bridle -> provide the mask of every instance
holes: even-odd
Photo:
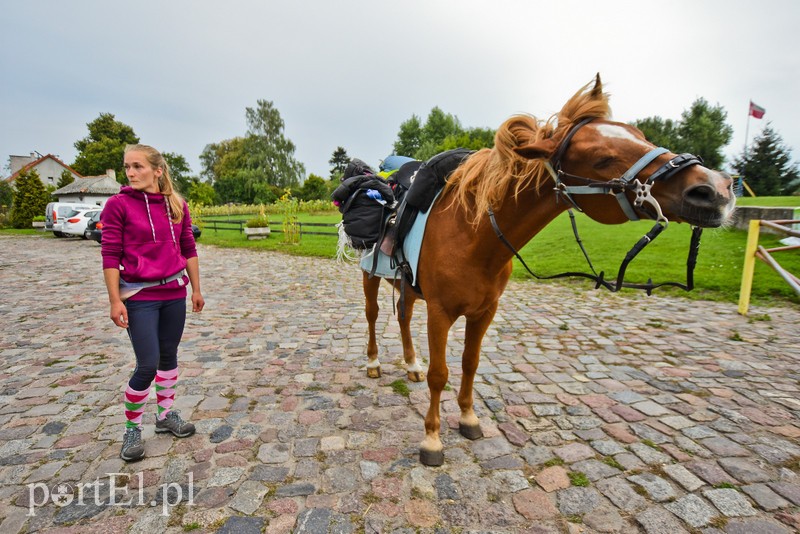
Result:
[[[557,199],[564,199],[578,211],[583,212],[575,196],[591,194],[612,194],[629,220],[635,221],[640,220],[637,211],[656,221],[652,229],[635,244],[621,263],[616,282],[612,283],[604,279],[604,272],[596,272],[578,234],[575,218],[572,209],[568,210],[576,239],[593,273],[569,272],[548,276],[537,276],[528,266],[516,250],[501,232],[491,207],[489,213],[491,223],[498,237],[513,253],[531,275],[538,279],[547,279],[574,276],[585,277],[595,281],[596,289],[602,286],[614,292],[624,287],[645,290],[649,296],[654,288],[664,286],[675,286],[687,291],[693,289],[693,272],[695,268],[702,228],[693,227],[687,263],[687,284],[675,282],[653,283],[651,278],[646,284],[627,283],[623,280],[628,265],[644,247],[655,239],[667,226],[669,221],[664,215],[657,200],[651,193],[651,188],[656,181],[669,179],[682,170],[695,165],[702,165],[702,160],[698,157],[687,153],[674,156],[643,181],[636,178],[651,162],[663,154],[669,152],[666,148],[658,147],[647,152],[620,177],[606,181],[571,174],[562,170],[562,161],[576,132],[594,119],[586,118],[574,125],[561,142],[553,157],[544,165],[554,181]],[[581,185],[568,185],[564,180],[580,182]],[[636,196],[632,204],[628,196],[629,191]]]
[[[654,160],[670,150],[662,147],[654,148],[646,153],[619,178],[606,181],[583,177],[567,173],[562,170],[562,160],[574,135],[579,129],[593,120],[593,117],[582,120],[571,129],[562,141],[553,157],[545,166],[555,182],[555,189],[558,195],[566,199],[579,211],[583,211],[573,197],[573,195],[595,194],[613,194],[627,217],[633,221],[641,220],[636,212],[637,209],[644,212],[652,219],[666,227],[668,223],[657,200],[650,192],[655,181],[668,179],[685,168],[695,165],[702,165],[702,160],[698,157],[688,153],[675,156],[659,168],[644,181],[636,180],[637,176]],[[580,181],[586,185],[566,185],[564,178]],[[625,192],[633,192],[636,196],[632,205]],[[656,213],[648,212],[644,204],[648,204]]]

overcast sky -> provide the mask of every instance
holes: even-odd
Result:
[[[284,133],[297,147],[295,155],[309,173],[329,177],[329,159],[337,146],[375,166],[391,152],[400,124],[415,114],[424,120],[434,105],[458,117],[464,127],[497,127],[509,116],[523,111],[544,119],[558,110],[569,97],[599,72],[610,95],[614,118],[625,122],[652,116],[676,119],[699,97],[725,108],[735,136],[725,150],[729,161],[743,152],[750,99],[767,110],[763,120],[749,119],[750,141],[769,121],[798,159],[800,151],[800,0],[672,0],[668,1],[486,0],[290,0],[182,0],[125,2],[102,0],[2,0],[0,31],[0,158],[5,176],[9,155],[56,154],[69,165],[77,155],[73,143],[89,134],[86,125],[106,111],[133,128],[143,143],[185,156],[195,174],[200,172],[199,156],[205,146],[246,133],[245,109],[261,99],[272,101],[286,123]]]

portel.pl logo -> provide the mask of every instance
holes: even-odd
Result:
[[[80,482],[73,485],[69,483],[60,483],[50,486],[40,482],[27,484],[28,490],[28,516],[36,516],[36,509],[51,502],[59,507],[93,504],[97,506],[145,506],[156,507],[160,502],[155,499],[148,501],[145,498],[143,483],[143,472],[133,474],[117,473],[107,473],[107,478],[99,478],[87,483]],[[187,496],[184,496],[184,486],[175,482],[162,484],[156,496],[160,493],[160,501],[163,516],[167,515],[172,507],[183,502],[187,505],[193,505],[194,492],[193,481],[193,472],[188,472]],[[134,492],[130,491],[126,485],[118,485],[118,480],[128,480],[134,477],[138,478],[138,489]]]

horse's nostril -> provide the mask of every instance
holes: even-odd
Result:
[[[684,195],[685,199],[691,203],[696,205],[700,205],[704,206],[713,205],[716,197],[716,192],[714,188],[708,185],[702,184],[693,187],[686,191]]]

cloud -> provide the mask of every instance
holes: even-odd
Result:
[[[389,154],[400,124],[414,113],[424,119],[434,105],[457,116],[465,127],[496,127],[513,113],[528,112],[545,119],[597,72],[602,74],[616,118],[625,122],[655,115],[675,119],[699,97],[723,106],[736,133],[726,152],[731,157],[742,152],[748,125],[747,108],[750,98],[768,110],[765,120],[748,123],[751,141],[769,119],[789,147],[800,146],[800,110],[795,102],[800,72],[796,51],[800,42],[796,28],[800,5],[791,0],[774,0],[755,5],[744,1],[664,2],[611,0],[602,3],[571,0],[549,3],[514,0],[371,2],[362,0],[281,2],[184,0],[161,2],[149,0],[130,5],[92,0],[73,4],[49,0],[4,5],[6,27],[0,38],[0,69],[7,74],[0,103],[0,154],[55,153],[71,163],[75,156],[73,143],[87,134],[85,125],[107,111],[133,128],[145,143],[186,156],[194,172],[199,172],[199,155],[206,145],[246,133],[245,107],[254,107],[258,98],[273,101],[307,171],[327,177],[330,157],[337,146],[372,164]]]

